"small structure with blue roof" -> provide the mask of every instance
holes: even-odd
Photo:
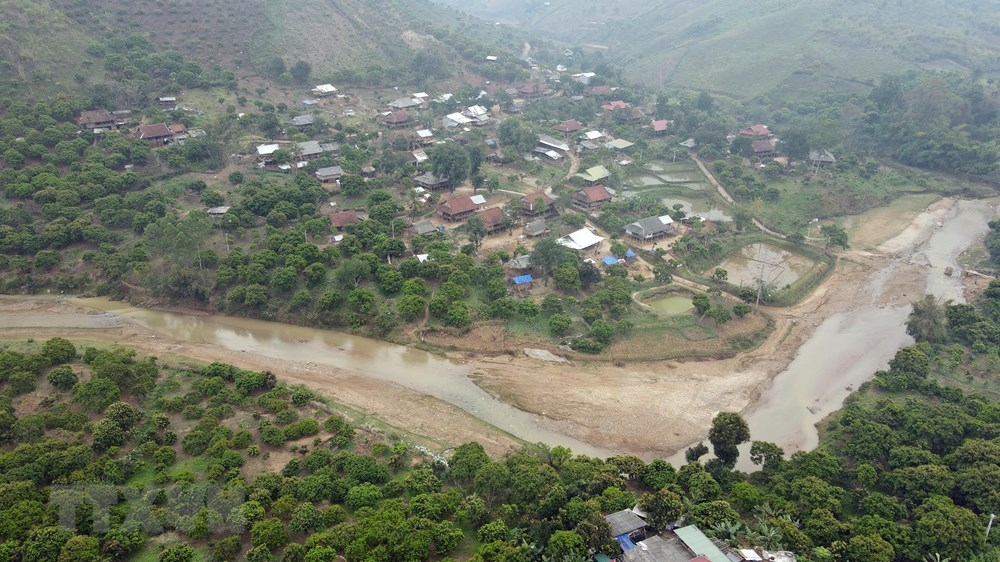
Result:
[[[632,249],[628,249],[625,254],[624,256],[626,260],[630,260],[635,258],[638,256],[637,255]]]
[[[606,266],[611,266],[616,265],[619,261],[618,259],[613,256],[607,256],[602,259],[602,263]]]
[[[513,277],[512,281],[516,288],[520,289],[529,288],[533,285],[533,277],[529,274]]]

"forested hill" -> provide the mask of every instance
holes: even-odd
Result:
[[[806,84],[815,90],[845,87],[856,81],[866,82],[881,75],[924,70],[996,73],[1000,43],[1000,3],[995,0],[917,1],[882,0],[878,1],[786,0],[755,3],[732,0],[676,0],[669,2],[646,0],[612,3],[595,0],[439,0],[478,16],[504,22],[565,43],[581,54],[577,47],[590,46],[589,51],[606,53],[630,78],[656,85],[673,85],[722,92],[738,97],[750,97],[783,86],[797,87]]]
[[[174,53],[209,70],[234,73],[237,78],[261,75],[281,83],[282,74],[299,60],[310,65],[314,78],[342,83],[366,80],[373,85],[400,85],[412,78],[408,70],[422,76],[441,71],[479,42],[509,45],[509,49],[519,49],[522,41],[511,35],[504,37],[476,19],[423,0],[207,0],[196,2],[167,2],[147,0],[0,0],[0,96],[44,95],[66,90],[85,91],[95,83],[121,81],[105,67],[103,56],[109,40],[137,35],[146,38],[160,53]],[[276,68],[275,59],[287,60],[287,67]]]

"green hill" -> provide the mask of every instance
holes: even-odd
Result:
[[[884,74],[923,70],[996,73],[1000,38],[1000,4],[997,0],[941,2],[926,0],[907,2],[891,0],[874,1],[788,0],[754,3],[723,0],[659,2],[638,0],[613,6],[597,0],[461,0],[441,0],[481,17],[495,19],[554,39],[565,44],[603,52],[631,78],[655,85],[672,85],[712,91],[747,98],[781,87],[807,88],[814,91],[857,82],[868,82]]]

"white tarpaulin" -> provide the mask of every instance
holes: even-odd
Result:
[[[605,238],[595,235],[590,229],[583,228],[557,240],[558,244],[577,250],[584,250],[602,242]]]

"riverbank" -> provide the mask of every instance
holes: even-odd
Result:
[[[519,353],[487,357],[453,353],[450,362],[416,350],[332,332],[211,315],[197,317],[136,309],[114,303],[102,310],[57,298],[0,299],[0,322],[6,339],[65,337],[77,340],[124,344],[153,355],[232,363],[243,368],[273,371],[288,382],[306,384],[345,406],[367,413],[395,427],[431,438],[442,449],[471,440],[481,441],[490,453],[499,456],[527,440],[566,445],[580,453],[598,455],[629,453],[645,458],[666,457],[704,437],[712,419],[719,411],[741,411],[749,418],[754,438],[773,440],[792,450],[811,446],[801,435],[811,430],[811,417],[839,407],[848,392],[842,381],[847,363],[855,366],[852,376],[869,377],[882,359],[881,355],[866,363],[851,359],[872,346],[870,337],[841,339],[842,331],[818,328],[831,319],[872,310],[902,310],[920,296],[941,267],[980,236],[968,223],[993,215],[991,205],[943,200],[913,214],[893,232],[872,228],[852,241],[855,249],[842,253],[827,281],[795,307],[765,309],[775,322],[774,332],[758,349],[727,360],[635,362],[613,353],[613,361],[563,364],[536,360]],[[801,350],[816,337],[819,348],[838,353],[842,367],[818,369],[809,362],[826,361]],[[807,379],[815,386],[792,389],[778,378],[800,356],[806,372],[794,380]],[[203,340],[191,320],[224,324],[225,335]],[[880,325],[882,331],[901,330],[899,318],[890,318]],[[899,341],[876,346],[890,357]],[[769,410],[766,405],[780,402],[787,410]]]

